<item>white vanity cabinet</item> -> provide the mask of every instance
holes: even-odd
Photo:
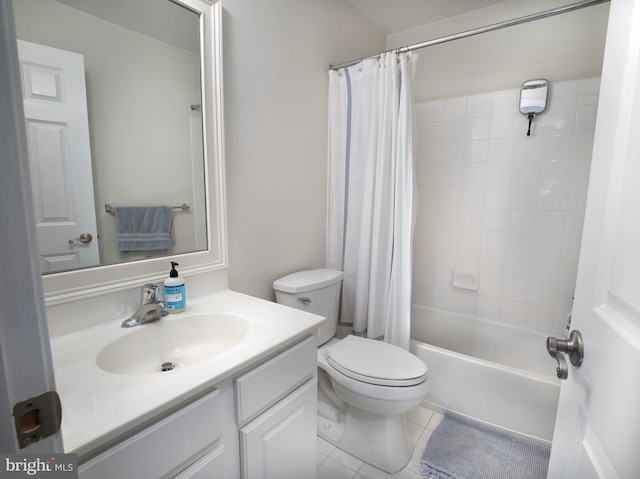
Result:
[[[240,427],[241,471],[243,479],[262,479],[315,478],[317,385],[317,350],[315,338],[310,337],[236,380],[236,410]]]
[[[281,350],[272,358],[258,365],[250,363],[239,372],[240,376],[226,378],[204,395],[88,460],[80,460],[79,479],[102,479],[125,478],[148,479],[236,479],[241,475],[244,479],[261,478],[266,479],[315,478],[316,447],[317,351],[315,336],[309,336],[300,342]]]

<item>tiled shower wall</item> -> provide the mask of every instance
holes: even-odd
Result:
[[[572,306],[583,223],[600,78],[551,83],[546,111],[535,117],[530,136],[526,136],[529,121],[518,110],[519,89],[416,103],[419,145],[416,169],[419,192],[418,218],[414,240],[413,304],[449,310],[555,333],[562,332]],[[478,276],[478,291],[453,287],[453,270]]]

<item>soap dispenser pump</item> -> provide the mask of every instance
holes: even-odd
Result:
[[[172,269],[169,274],[169,278],[164,280],[164,295],[166,306],[166,310],[170,313],[178,313],[184,311],[186,304],[185,284],[184,279],[180,277],[175,267],[179,265],[177,262],[171,262]]]

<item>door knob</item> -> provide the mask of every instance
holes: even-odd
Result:
[[[581,333],[577,330],[573,330],[570,334],[568,340],[563,340],[552,337],[547,337],[547,350],[550,356],[557,360],[558,364],[556,371],[558,379],[567,379],[568,375],[568,368],[567,363],[562,353],[568,354],[571,364],[578,367],[582,364],[584,353],[584,345]]]
[[[74,244],[75,241],[79,242],[83,244],[87,244],[91,242],[93,239],[92,235],[89,233],[83,233],[79,235],[79,238],[75,239],[71,239],[67,241],[70,245]]]

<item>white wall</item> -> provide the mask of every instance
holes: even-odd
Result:
[[[551,84],[547,110],[535,118],[530,137],[526,136],[528,124],[526,117],[518,113],[518,88],[417,103],[420,145],[417,169],[419,192],[418,222],[415,233],[413,303],[449,310],[560,334],[571,310],[575,286],[598,101],[599,77]],[[478,292],[452,287],[453,270],[479,275]]]
[[[50,0],[21,0],[14,2],[18,38],[78,53],[84,54],[96,209],[102,264],[131,259],[137,254],[117,252],[115,218],[103,210],[106,203],[123,206],[193,203],[189,117],[200,114],[191,111],[188,106],[200,103],[198,55],[126,29]],[[193,251],[195,247],[194,214],[175,213],[174,218],[176,245],[171,251],[180,252]]]
[[[415,100],[420,101],[508,89],[518,86],[525,80],[543,77],[554,82],[597,76],[601,73],[608,16],[609,4],[605,3],[548,18],[418,50],[419,59],[414,82]],[[386,48],[397,48],[540,12],[571,3],[566,0],[510,0],[492,6],[388,36]]]
[[[385,49],[385,37],[345,0],[277,0],[271,1],[223,0],[225,112],[230,284],[232,289],[265,298],[273,298],[272,281],[281,276],[301,269],[325,267],[325,237],[327,148],[328,65]]]

